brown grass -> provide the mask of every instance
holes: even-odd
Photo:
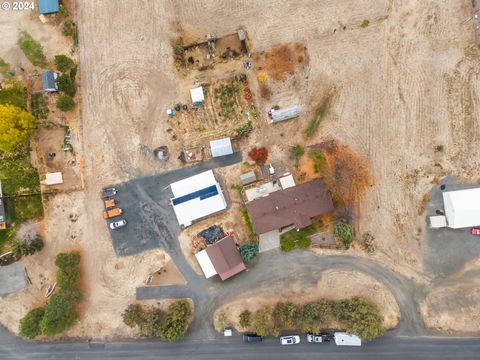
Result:
[[[265,68],[268,74],[272,79],[281,81],[285,79],[287,75],[293,75],[298,65],[308,64],[309,61],[305,46],[299,43],[289,43],[267,50],[265,53]]]
[[[426,210],[426,206],[429,201],[431,200],[431,196],[427,193],[425,193],[422,198],[422,200],[419,208],[418,215],[420,215]]]

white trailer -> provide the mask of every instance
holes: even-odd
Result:
[[[335,344],[338,346],[361,346],[361,340],[359,336],[347,334],[346,332],[335,332],[334,335],[335,340]]]

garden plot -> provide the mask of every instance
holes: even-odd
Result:
[[[174,117],[170,119],[170,123],[177,136],[183,138],[186,144],[193,146],[201,144],[207,139],[212,139],[227,136],[232,136],[236,135],[236,130],[250,120],[251,116],[250,106],[251,94],[248,82],[245,78],[235,76],[227,80],[216,81],[209,84],[203,84],[205,100],[201,107],[190,107],[186,110],[181,110],[175,113]]]

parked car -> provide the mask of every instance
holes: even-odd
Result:
[[[333,333],[322,332],[320,335],[321,335],[323,343],[324,342],[329,342],[333,340],[335,339],[333,338],[335,338]]]
[[[106,219],[116,217],[121,215],[122,213],[122,209],[118,208],[112,208],[112,209],[104,211],[103,214],[104,219]]]
[[[322,343],[323,341],[323,339],[321,335],[317,335],[310,333],[308,333],[307,336],[307,341],[310,343]]]
[[[472,228],[471,233],[472,235],[476,235],[480,236],[480,228]]]
[[[248,333],[243,335],[243,341],[249,343],[255,342],[259,342],[263,341],[263,340],[262,336],[260,336],[254,333]]]
[[[104,198],[114,196],[117,192],[116,188],[107,188],[105,189],[104,189],[102,194]]]
[[[126,226],[127,223],[125,219],[123,219],[110,223],[110,229],[114,230],[118,228]]]
[[[284,345],[288,345],[299,344],[300,342],[300,337],[297,335],[292,335],[288,336],[284,336],[280,338],[281,344]]]

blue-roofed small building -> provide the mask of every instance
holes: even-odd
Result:
[[[58,90],[57,81],[58,74],[54,72],[50,71],[44,71],[42,74],[42,80],[43,90],[46,92],[57,92]]]
[[[227,205],[222,189],[215,176],[212,170],[209,170],[188,178],[172,183],[170,186],[174,197],[170,201],[180,226],[185,227],[189,226],[195,221],[202,219],[226,209]]]
[[[57,13],[59,10],[59,0],[38,0],[38,13],[41,14],[46,14]]]

